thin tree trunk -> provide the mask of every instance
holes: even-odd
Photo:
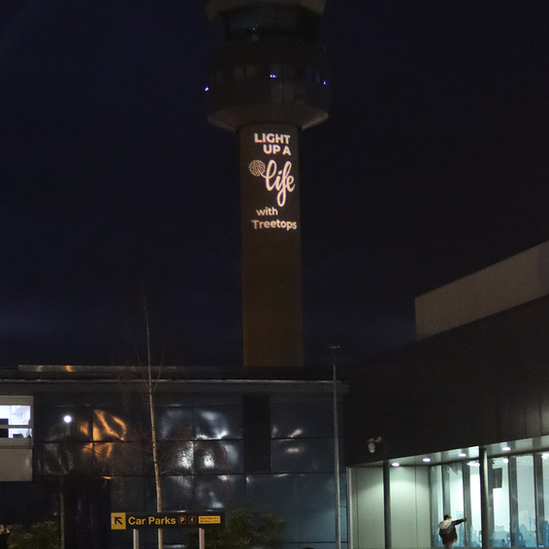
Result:
[[[151,354],[150,335],[150,328],[146,305],[144,303],[146,328],[147,348],[147,383],[148,401],[151,429],[152,452],[156,492],[157,512],[162,512],[161,486],[160,479],[160,470],[158,458],[158,454],[154,398],[154,390],[152,376]],[[163,532],[161,528],[158,529],[158,549],[163,549]]]
[[[64,478],[65,477],[61,476],[60,485],[59,495],[60,515],[60,543],[61,549],[65,549],[66,545],[65,534],[65,525],[66,521],[65,508],[64,483]]]

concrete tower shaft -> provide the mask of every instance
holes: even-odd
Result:
[[[324,8],[324,0],[210,0],[206,9],[210,22],[220,18],[226,31],[226,43],[213,55],[210,65],[210,80],[207,94],[209,122],[222,128],[238,133],[240,146],[244,367],[302,367],[304,362],[301,274],[301,252],[298,147],[298,132],[327,120],[330,97],[328,65],[324,49],[315,42],[319,20]]]

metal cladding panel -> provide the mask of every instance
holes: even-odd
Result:
[[[545,342],[549,321],[549,295],[537,300],[437,335],[378,359],[356,370],[357,377],[351,381],[346,424],[348,432],[346,451],[347,466],[462,447],[489,445],[520,440],[532,437],[532,441],[549,435],[549,400],[547,396],[549,345]],[[368,450],[368,439],[383,438],[373,454]]]
[[[58,441],[70,439],[73,440],[88,441],[92,440],[92,413],[90,409],[83,408],[61,407],[57,408],[51,407],[37,407],[34,416],[34,425],[33,436],[35,441]],[[69,414],[72,418],[72,422],[68,424],[62,419]]]
[[[158,449],[163,471],[168,471],[172,474],[183,475],[187,475],[192,473],[194,468],[194,443],[191,441],[162,441],[158,443]],[[149,468],[152,464],[148,463]]]
[[[243,454],[243,441],[195,441],[194,466],[196,474],[216,474],[243,473],[243,465],[244,461]]]
[[[333,438],[333,407],[329,401],[325,401],[301,403],[293,404],[283,403],[271,406],[272,437],[279,439],[283,438],[292,439],[297,439],[318,437]],[[295,418],[299,418],[298,422]]]
[[[157,430],[157,437],[161,440],[192,440],[194,437],[194,431],[193,410],[189,407],[173,407],[171,408],[158,408],[156,412]]]
[[[195,408],[194,412],[195,434],[195,438],[201,440],[241,439],[243,438],[242,416],[242,405],[237,406],[204,406],[200,408]]]
[[[115,510],[120,509],[141,509],[145,508],[145,478],[141,476],[132,476],[128,477],[114,476],[111,481],[112,486],[111,491],[111,509]]]
[[[306,471],[318,473],[330,472],[334,470],[333,447],[333,439],[289,439],[287,440],[273,440],[272,445],[272,470],[276,473],[296,473]]]
[[[75,442],[64,442],[57,443],[47,443],[42,445],[40,471],[43,476],[91,476],[94,474],[93,463],[93,454],[91,444],[87,444]]]
[[[244,358],[244,366],[249,367],[303,367],[303,345],[300,224],[298,161],[298,133],[295,127],[276,124],[247,126],[240,131],[242,243]]]
[[[94,443],[90,451],[93,457],[94,474],[111,477],[116,476],[138,475],[143,474],[143,454],[142,449],[124,441],[117,442],[106,442]]]

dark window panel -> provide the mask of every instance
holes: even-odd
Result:
[[[42,472],[44,476],[70,476],[74,475],[83,476],[88,476],[93,475],[93,458],[92,443],[87,444],[68,442],[61,442],[47,443],[42,445]]]
[[[93,443],[93,457],[95,465],[96,474],[104,476],[125,476],[130,475],[143,474],[143,450],[139,445],[123,442],[108,442],[104,443]]]
[[[270,408],[269,396],[245,396],[243,401],[244,407],[243,414],[244,418],[244,464],[246,472],[267,472],[271,471]]]

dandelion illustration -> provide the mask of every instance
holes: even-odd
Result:
[[[253,160],[249,165],[249,170],[251,174],[257,177],[263,176],[266,170],[266,167],[263,161],[259,160]]]

